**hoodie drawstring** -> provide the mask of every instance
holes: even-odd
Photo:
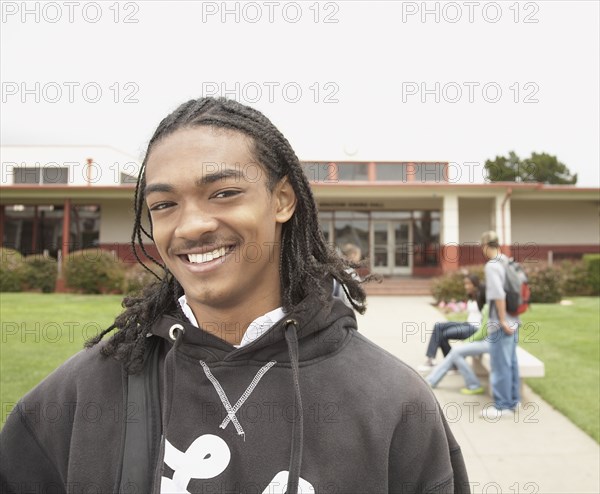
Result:
[[[264,365],[258,372],[246,390],[238,400],[234,406],[232,407],[230,402],[218,380],[214,377],[207,364],[203,361],[199,361],[204,371],[206,376],[213,385],[227,413],[227,416],[220,425],[220,429],[224,429],[229,424],[230,420],[234,425],[238,434],[244,436],[245,441],[245,434],[236,416],[236,413],[247,399],[263,376],[272,366],[276,364],[276,361],[271,361]]]
[[[299,380],[299,357],[298,338],[296,330],[299,323],[294,319],[289,319],[285,321],[285,339],[287,344],[290,360],[292,372],[294,389],[294,404],[298,414],[294,414],[294,418],[292,432],[292,439],[288,480],[287,489],[287,494],[297,494],[299,486],[299,481],[302,458],[303,440],[303,410]]]
[[[164,432],[170,416],[172,405],[173,386],[168,386],[168,375],[167,371],[169,367],[169,360],[173,359],[171,366],[173,370],[173,377],[171,382],[176,382],[176,368],[175,361],[178,348],[183,340],[183,336],[185,332],[185,328],[180,324],[173,324],[170,328],[168,333],[171,340],[174,341],[173,348],[167,353],[164,364],[163,373],[164,390],[162,400],[162,431],[159,452],[159,458],[164,459],[165,449],[165,437]],[[162,468],[156,468],[155,475],[153,481],[153,494],[159,493],[161,484]]]
[[[298,494],[299,482],[302,459],[303,441],[303,429],[304,421],[302,400],[299,379],[299,348],[297,331],[298,323],[295,319],[287,319],[284,324],[285,328],[284,333],[291,365],[294,391],[294,408],[297,412],[294,416],[292,427],[292,436],[287,487],[286,494]],[[272,361],[261,368],[240,400],[232,407],[225,395],[221,395],[222,388],[216,380],[204,362],[200,361],[207,377],[213,385],[227,411],[227,416],[221,425],[223,429],[231,420],[239,434],[241,428],[235,414],[263,376],[276,362]],[[167,371],[169,354],[173,355],[172,367],[173,371],[172,381],[176,383],[176,368],[175,361],[178,348],[183,340],[184,328],[181,324],[173,324],[169,330],[169,336],[174,342],[173,348],[166,357],[164,372],[164,382],[167,383]],[[163,424],[167,424],[171,409],[172,396],[166,396],[170,393],[165,392],[163,399]],[[164,455],[164,434],[161,440],[161,446],[160,457]],[[166,390],[170,389],[172,394],[173,386],[166,386]]]
[[[172,354],[172,372],[173,370],[172,382],[177,382],[176,375],[177,370],[176,361],[178,348],[183,340],[183,336],[185,333],[185,328],[180,324],[173,324],[169,330],[169,337],[174,343],[172,349],[167,355],[165,361],[163,380],[164,380],[166,393],[165,391],[163,399],[164,400],[163,407],[163,424],[167,424],[169,418],[172,401],[173,386],[166,386],[167,381],[167,371],[170,358],[169,358]],[[167,396],[169,394],[172,396]]]

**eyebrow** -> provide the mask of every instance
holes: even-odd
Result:
[[[210,184],[222,180],[229,178],[244,179],[245,177],[244,173],[237,169],[224,169],[213,173],[209,173],[204,175],[199,179],[195,181],[195,186],[200,186]]]
[[[158,183],[156,184],[152,184],[146,185],[144,192],[144,195],[147,196],[152,193],[157,192],[170,192],[174,191],[172,186],[167,184]]]
[[[220,180],[224,180],[230,178],[241,179],[245,179],[244,173],[236,169],[226,169],[203,175],[201,178],[195,180],[195,186],[199,187],[217,182]],[[147,196],[152,193],[159,192],[167,193],[175,191],[172,185],[164,183],[147,184],[143,195]]]

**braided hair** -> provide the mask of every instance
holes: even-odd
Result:
[[[308,295],[309,291],[316,287],[319,299],[324,302],[330,297],[332,286],[322,280],[328,277],[338,280],[355,310],[362,314],[366,309],[366,294],[352,271],[359,265],[338,255],[326,241],[319,227],[316,206],[310,186],[296,155],[286,138],[262,113],[233,100],[222,98],[201,98],[186,102],[161,121],[150,141],[139,173],[134,196],[135,221],[131,241],[132,248],[138,262],[157,277],[157,281],[145,287],[140,295],[124,297],[123,304],[124,310],[106,330],[86,342],[86,348],[98,344],[107,333],[117,330],[101,349],[102,354],[120,359],[128,372],[135,373],[141,370],[149,327],[163,314],[172,314],[184,318],[178,299],[183,293],[182,287],[161,261],[153,257],[144,246],[144,238],[153,240],[150,214],[145,205],[145,168],[153,146],[178,130],[203,126],[232,130],[242,133],[251,139],[253,157],[266,170],[267,186],[271,192],[282,177],[287,177],[297,197],[297,203],[293,216],[282,226],[280,276],[283,309],[288,311]],[[158,275],[145,264],[141,256],[145,257],[162,270],[162,276]],[[143,226],[143,221],[148,223],[149,227]]]

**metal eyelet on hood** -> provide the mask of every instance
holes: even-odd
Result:
[[[170,327],[169,332],[169,336],[171,340],[176,341],[178,335],[176,334],[176,330],[180,330],[183,335],[185,331],[184,327],[180,324],[174,324]]]

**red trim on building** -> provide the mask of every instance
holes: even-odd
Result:
[[[459,246],[450,244],[452,245],[442,245],[440,249],[440,265],[444,273],[454,271],[459,268],[459,263],[460,255]]]
[[[376,166],[375,162],[369,162],[368,165],[368,178],[370,182],[375,182],[376,180]]]
[[[552,257],[554,261],[565,259],[580,259],[584,254],[593,253],[600,253],[600,246],[596,245],[567,245],[545,244],[538,244],[534,242],[529,242],[523,244],[515,243],[509,246],[502,246],[502,251],[506,254],[513,257],[519,262],[544,262],[548,260],[548,253],[552,251]],[[459,266],[480,265],[486,262],[481,249],[478,244],[459,245]]]
[[[432,277],[439,276],[443,274],[443,270],[441,266],[437,267],[428,267],[430,266],[424,267],[414,266],[412,271],[412,276],[417,277]]]
[[[120,260],[127,264],[135,264],[138,262],[130,244],[124,243],[103,243],[99,245],[102,250],[115,253]],[[155,244],[145,244],[144,247],[149,254],[159,261],[162,261]],[[138,255],[140,258],[149,264],[152,264],[152,261],[140,251],[139,247],[136,247]]]

